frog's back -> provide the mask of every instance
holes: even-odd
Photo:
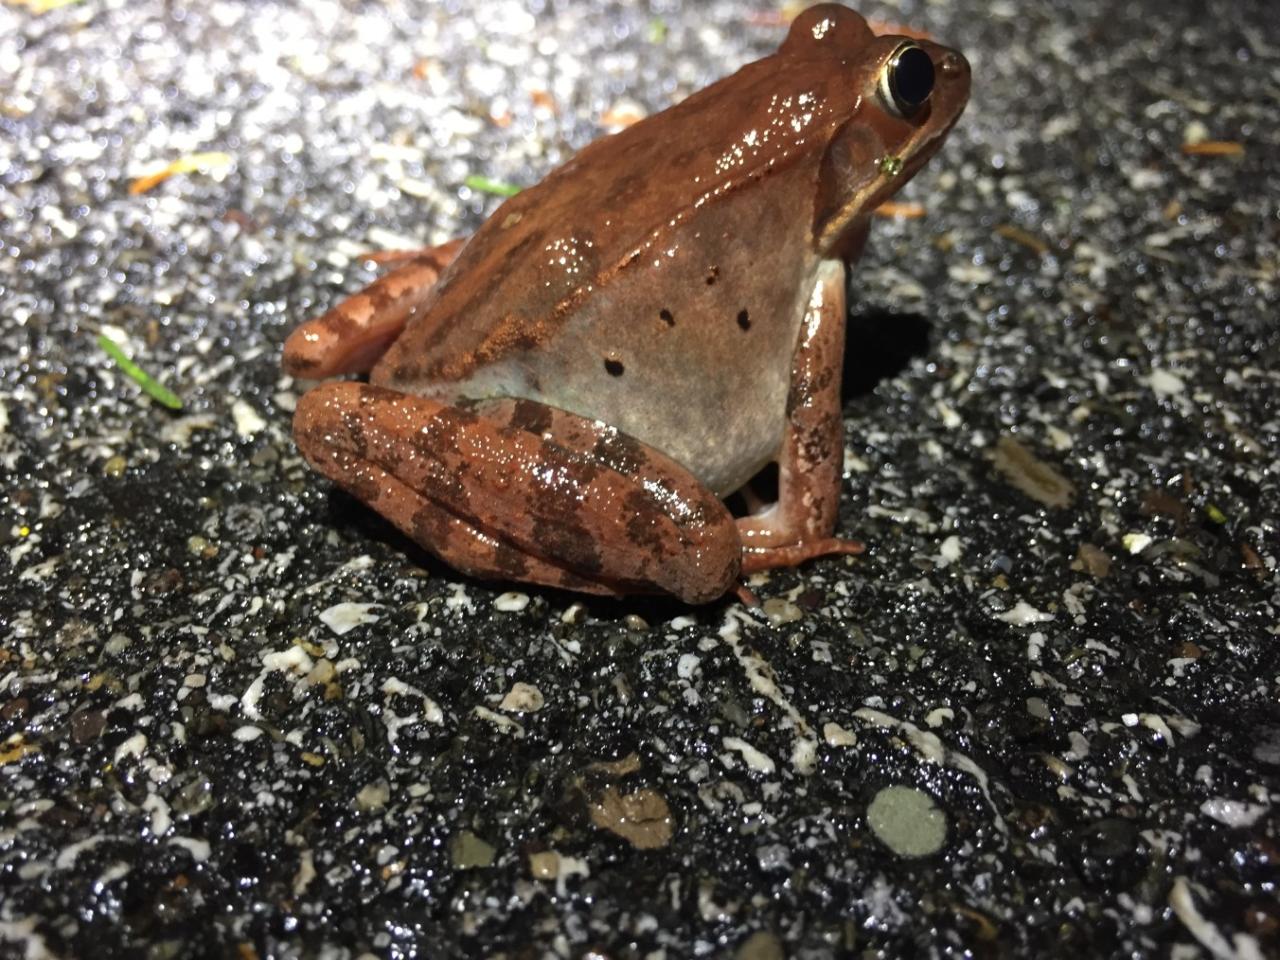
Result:
[[[796,176],[796,166],[811,158],[805,144],[825,140],[837,120],[827,85],[839,79],[777,54],[753,63],[677,105],[618,134],[592,143],[538,184],[504,203],[476,233],[441,279],[432,300],[388,354],[374,378],[396,388],[421,391],[423,383],[460,382],[480,368],[512,354],[542,347],[588,301],[638,266],[660,255],[681,224],[696,224],[706,207],[719,205],[759,178]],[[730,238],[732,243],[774,243],[748,236]]]

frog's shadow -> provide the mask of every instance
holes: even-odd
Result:
[[[542,596],[553,609],[566,609],[574,602],[582,603],[593,619],[619,623],[629,614],[636,614],[650,623],[664,623],[681,614],[704,608],[691,607],[675,597],[656,594],[640,594],[622,597],[586,594],[550,586],[473,577],[455,569],[400,531],[388,520],[342,489],[334,487],[328,498],[329,524],[343,528],[356,539],[383,544],[401,557],[409,566],[419,568],[430,580],[465,584],[469,589],[474,587],[476,596],[504,591],[516,591]]]
[[[848,316],[846,326],[846,345],[843,364],[842,405],[847,406],[851,400],[871,393],[878,384],[901,373],[914,358],[929,355],[931,323],[924,315],[916,313],[896,313],[881,309],[870,309]]]

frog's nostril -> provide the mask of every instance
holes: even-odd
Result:
[[[669,327],[673,327],[675,324],[674,316],[670,310],[664,308],[659,311],[659,318]]]
[[[751,324],[748,311],[744,308],[737,314],[737,325],[744,331],[749,330]]]

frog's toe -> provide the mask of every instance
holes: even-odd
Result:
[[[751,547],[743,550],[743,573],[751,573],[783,567],[792,567],[816,558],[835,555],[857,555],[865,552],[865,545],[859,541],[844,538],[828,537],[770,547]]]

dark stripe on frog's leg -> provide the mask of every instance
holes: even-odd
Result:
[[[636,476],[642,473],[645,457],[643,444],[629,435],[616,431],[610,431],[598,437],[592,448],[592,455],[601,462],[628,476]]]
[[[461,410],[424,397],[401,394],[371,385],[342,382],[323,385],[301,398],[295,417],[295,436],[304,455],[321,470],[360,497],[425,546],[461,568],[480,575],[510,577],[595,592],[670,592],[692,603],[716,599],[734,583],[741,561],[741,545],[730,513],[691,474],[658,452],[641,446],[635,475],[629,476],[591,458],[604,427],[560,410],[550,410],[547,437],[508,425],[520,401],[499,401],[497,411]],[[494,546],[500,543],[523,554],[524,569]],[[527,421],[534,412],[525,408],[521,416]]]
[[[356,458],[339,450],[326,457],[320,456],[313,460],[314,466],[348,492],[385,516],[405,534],[452,567],[465,574],[483,579],[518,581],[601,595],[615,596],[639,591],[629,585],[594,581],[530,555],[482,530],[419,495],[388,472],[366,462],[358,467]]]
[[[525,430],[539,436],[543,435],[551,428],[553,420],[552,409],[544,404],[527,400],[515,400],[509,414],[505,419],[499,418],[499,422],[504,422],[513,427]]]
[[[831,260],[822,269],[801,330],[801,337],[795,355],[787,406],[788,423],[778,458],[779,476],[778,502],[762,511],[736,521],[744,543],[743,570],[749,572],[794,565],[824,555],[862,553],[861,542],[832,537],[837,522],[843,455],[843,419],[840,400],[840,385],[845,333],[844,266]]]
[[[608,425],[533,401],[503,398],[476,402],[473,409],[497,423],[527,429],[526,424],[535,423],[537,435],[550,434],[555,444],[582,461],[597,464],[647,487],[683,492],[688,496],[678,499],[672,498],[670,519],[679,525],[697,526],[715,523],[726,512],[723,504],[711,491],[695,480],[687,469],[656,449]]]
[[[368,372],[426,299],[441,272],[456,256],[466,240],[458,239],[445,244],[415,252],[411,260],[339,303],[326,313],[301,325],[292,332],[285,343],[282,364],[287,374],[305,379],[322,379],[343,374]]]

